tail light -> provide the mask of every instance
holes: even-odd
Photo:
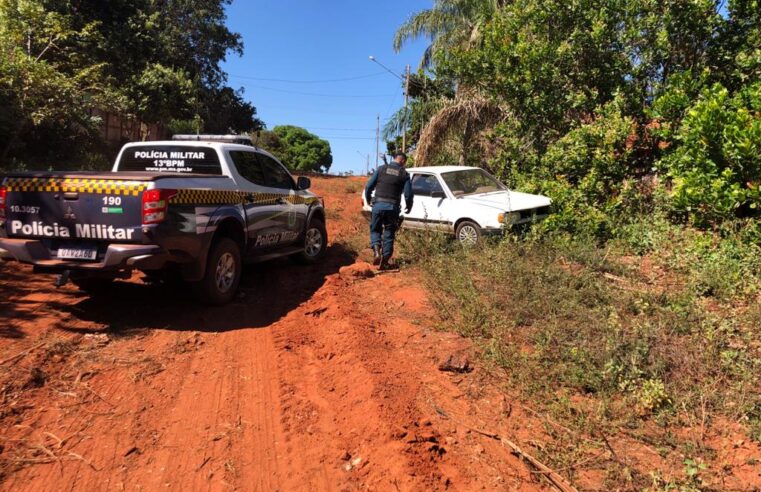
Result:
[[[0,186],[0,221],[4,221],[6,217],[6,206],[7,190],[4,186]]]
[[[177,194],[177,190],[167,189],[151,189],[143,192],[142,199],[142,223],[145,225],[163,222],[166,218],[170,199]]]

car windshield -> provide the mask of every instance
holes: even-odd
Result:
[[[442,177],[454,196],[460,196],[501,191],[507,188],[495,178],[483,170],[479,169],[468,169],[466,170],[443,173]]]

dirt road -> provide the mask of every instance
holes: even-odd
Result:
[[[453,352],[472,350],[464,339],[436,330],[439,323],[414,271],[372,277],[349,245],[365,231],[358,213],[359,179],[315,179],[315,190],[326,198],[331,245],[325,263],[307,268],[283,260],[247,269],[239,298],[227,307],[211,308],[198,305],[180,289],[142,284],[138,278],[116,284],[108,293],[90,299],[72,286],[54,289],[51,277],[31,275],[29,268],[7,263],[0,271],[0,485],[3,490],[430,490],[529,489],[543,486],[525,465],[497,441],[479,434],[475,429],[517,436],[529,425],[509,403],[485,385],[482,370],[460,375],[438,370],[440,360]]]

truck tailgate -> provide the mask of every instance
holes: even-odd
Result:
[[[11,176],[2,181],[6,191],[6,232],[9,237],[37,238],[50,239],[65,247],[67,243],[89,243],[95,245],[101,241],[124,243],[140,243],[142,239],[142,193],[150,183],[149,177],[107,178],[101,176],[96,177],[30,176]]]

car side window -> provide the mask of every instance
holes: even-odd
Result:
[[[287,189],[295,189],[293,179],[282,165],[270,157],[263,154],[257,154],[256,156],[262,167],[266,184],[269,187]]]
[[[230,151],[229,154],[239,174],[248,181],[254,184],[262,186],[267,186],[264,173],[261,165],[254,152],[242,151]]]
[[[443,189],[435,175],[418,174],[413,177],[412,182],[412,186],[413,194],[424,196],[431,196],[433,192],[439,191],[443,193]]]

